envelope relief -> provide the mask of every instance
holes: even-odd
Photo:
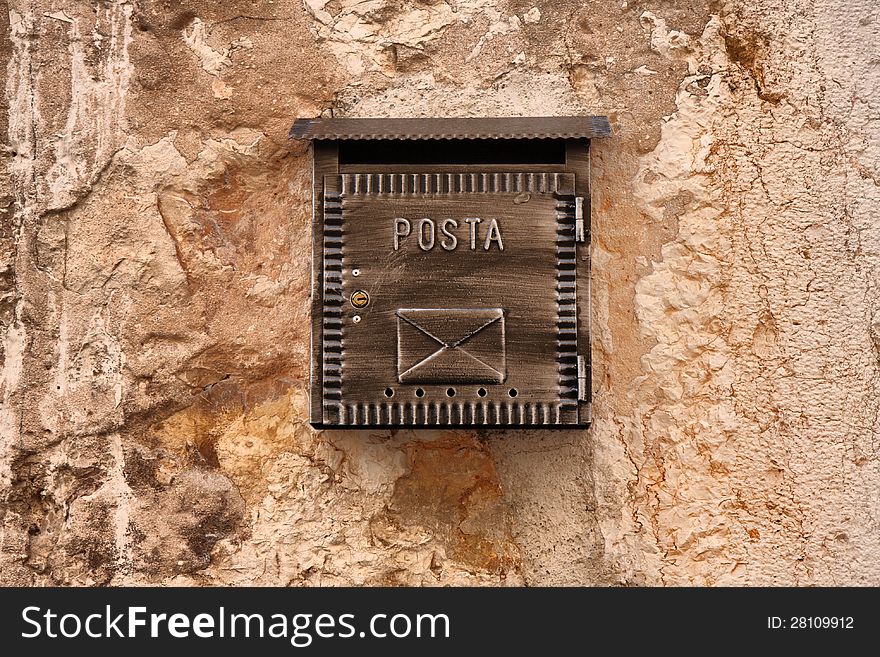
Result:
[[[503,383],[507,377],[504,312],[502,308],[444,308],[438,309],[402,308],[397,310],[398,353],[397,374],[399,383]]]

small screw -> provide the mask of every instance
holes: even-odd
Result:
[[[356,268],[351,272],[354,277],[356,277],[360,275],[360,269]]]
[[[356,290],[351,294],[350,298],[350,302],[352,306],[358,309],[362,309],[366,307],[369,303],[369,295],[363,290]]]
[[[361,316],[357,315],[354,315],[352,318],[353,323],[359,323],[361,320]]]

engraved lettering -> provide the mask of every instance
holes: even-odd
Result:
[[[400,243],[400,239],[409,236],[411,229],[411,224],[406,218],[395,218],[394,233],[394,250],[399,250]],[[403,228],[404,232],[401,232],[401,228]]]
[[[476,244],[477,226],[482,220],[479,218],[465,218],[464,222],[470,225],[470,246],[471,250],[476,250]]]
[[[454,250],[457,246],[458,241],[456,236],[448,230],[448,226],[451,225],[453,229],[458,228],[458,222],[453,219],[444,219],[440,225],[441,231],[446,239],[441,239],[440,244],[443,249],[449,251]]]
[[[484,246],[485,251],[490,250],[491,242],[496,240],[500,251],[504,250],[500,229],[496,219],[492,218],[490,222],[489,229],[486,235]]]
[[[418,238],[419,247],[424,251],[428,251],[433,248],[435,239],[435,225],[431,219],[426,218],[419,221]],[[428,228],[426,237],[426,227]]]
[[[465,222],[468,226],[470,249],[477,252],[479,243],[484,251],[491,251],[494,243],[499,251],[505,251],[500,223],[497,218],[485,219],[477,217],[469,217],[461,219],[448,218],[434,219],[427,217],[419,219],[409,219],[400,217],[393,219],[393,247],[395,251],[400,250],[402,242],[415,230],[419,249],[426,252],[433,250],[438,243],[444,251],[455,251],[460,244],[467,244],[467,239],[460,233],[463,229],[459,222]],[[486,225],[486,234],[480,232],[479,225]]]

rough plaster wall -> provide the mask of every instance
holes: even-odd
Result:
[[[0,581],[4,584],[764,584],[880,584],[878,417],[880,341],[880,170],[880,10],[872,0],[700,1],[542,0],[190,0],[10,0],[0,15],[0,65],[7,73],[1,121],[0,252]],[[352,116],[609,114],[616,137],[594,144],[594,425],[590,431],[318,433],[307,426],[309,160],[305,148],[284,139],[293,118],[331,112]]]

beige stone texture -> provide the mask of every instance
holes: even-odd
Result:
[[[7,585],[880,585],[880,76],[880,8],[874,0],[94,0],[7,0],[0,9],[0,69],[6,72],[0,120],[0,581]],[[593,424],[585,431],[314,431],[307,420],[310,221],[308,148],[285,138],[294,118],[334,116],[456,116],[608,114],[616,135],[593,145]]]

